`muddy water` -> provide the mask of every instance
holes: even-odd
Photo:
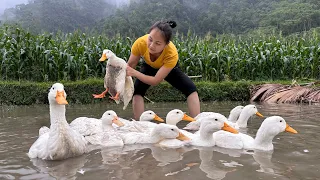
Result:
[[[95,150],[89,153],[76,158],[72,158],[62,161],[56,161],[30,160],[26,154],[33,142],[37,139],[39,128],[44,125],[49,126],[49,105],[21,106],[0,106],[0,179],[131,179],[152,179],[156,180],[169,179],[222,179],[226,180],[243,179],[313,179],[320,179],[320,154],[319,121],[320,110],[319,105],[276,104],[256,104],[260,112],[266,116],[280,115],[286,119],[287,123],[297,130],[299,134],[282,133],[274,138],[274,152],[267,152],[230,150],[216,147],[208,148],[200,148],[194,147],[174,149],[165,149],[155,146],[148,145],[128,146],[121,148],[107,148]],[[68,105],[66,117],[69,122],[78,116],[100,117],[105,110],[114,109],[121,117],[128,118],[132,117],[131,107],[124,111],[117,105],[110,103],[103,103],[90,105]],[[244,102],[206,102],[201,105],[203,111],[212,111],[219,112],[227,116],[231,108],[237,105],[248,104]],[[169,110],[177,108],[187,111],[185,103],[163,103],[147,104],[147,109],[153,110],[164,119]],[[254,136],[261,123],[262,118],[254,117],[249,120],[247,134]],[[177,126],[182,127],[187,124],[181,121]]]

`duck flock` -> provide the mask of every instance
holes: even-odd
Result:
[[[256,152],[271,152],[274,148],[272,142],[275,136],[284,131],[292,133],[297,133],[297,131],[288,125],[284,118],[277,116],[270,116],[266,118],[260,113],[255,105],[251,104],[244,106],[236,106],[230,112],[228,118],[222,114],[217,112],[202,112],[195,117],[191,117],[179,109],[174,109],[168,112],[165,119],[160,118],[156,113],[150,110],[143,112],[138,120],[121,118],[115,111],[111,110],[105,111],[100,118],[79,117],[71,121],[67,121],[66,116],[67,95],[64,89],[64,85],[60,83],[54,83],[50,89],[48,95],[50,114],[50,127],[40,127],[38,139],[31,146],[27,154],[32,161],[51,160],[62,160],[83,155],[99,148],[102,154],[107,154],[114,149],[127,149],[134,148],[138,149],[147,145],[155,149],[159,147],[169,150],[190,149],[189,147],[212,147],[221,148],[225,150],[237,149],[241,151],[254,150],[255,153],[253,157],[257,156]],[[118,104],[122,101],[125,110],[132,98],[134,87],[132,77],[126,75],[126,69],[127,65],[126,61],[118,57],[111,50],[104,50],[100,61],[108,60],[106,64],[106,74],[104,78],[104,85],[105,91],[99,94],[93,94],[93,98],[104,98],[108,92],[109,96]],[[207,164],[209,163],[212,155],[212,150],[203,150],[198,153],[202,161],[199,168],[206,172],[210,172],[209,178],[219,176],[219,171],[212,171]],[[260,127],[257,132],[255,137],[252,137],[246,133],[248,121],[253,116],[259,116],[263,120]],[[190,121],[184,128],[178,128],[177,125],[180,121]],[[152,150],[156,159],[157,155],[156,150]]]
[[[36,158],[47,160],[61,160],[81,155],[89,152],[96,148],[111,147],[120,147],[129,144],[154,144],[169,148],[178,148],[186,146],[218,147],[232,149],[272,151],[274,147],[272,142],[275,136],[282,132],[298,133],[297,131],[288,125],[284,118],[277,116],[270,116],[264,119],[254,138],[246,134],[245,130],[250,117],[256,115],[262,118],[264,117],[258,110],[256,106],[251,104],[244,106],[238,106],[232,109],[228,118],[217,112],[203,112],[193,118],[177,108],[168,112],[164,121],[154,112],[150,110],[143,112],[138,120],[120,118],[114,110],[108,110],[99,118],[79,117],[68,123],[66,119],[66,106],[68,103],[66,99],[67,96],[62,83],[54,83],[48,94],[50,113],[50,127],[41,127],[39,130],[39,137],[32,145],[27,154],[31,159]],[[183,120],[191,122],[181,129],[177,127],[177,123]]]

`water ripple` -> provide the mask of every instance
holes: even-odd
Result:
[[[50,126],[48,106],[18,106],[0,107],[1,114],[0,131],[0,179],[97,179],[153,179],[157,180],[162,179],[266,179],[317,179],[319,174],[318,163],[320,140],[316,135],[319,127],[318,117],[320,116],[319,106],[315,105],[280,104],[256,104],[259,111],[266,116],[279,115],[283,116],[289,124],[297,130],[299,134],[281,133],[274,140],[274,151],[270,153],[253,151],[232,150],[215,147],[211,148],[187,147],[176,149],[166,149],[152,145],[126,146],[119,149],[99,149],[82,156],[61,161],[45,161],[37,159],[30,160],[26,154],[33,143],[38,137],[38,129],[43,125]],[[129,118],[132,114],[131,109],[123,111],[119,105],[100,103],[91,105],[73,105],[67,107],[67,119],[70,121],[76,117],[83,116],[99,117],[108,109],[114,109],[122,117]],[[205,102],[201,110],[219,112],[227,116],[232,108],[237,105],[245,105],[245,102]],[[153,110],[163,118],[169,110],[177,108],[187,112],[187,106],[183,103],[164,103],[146,104],[146,108]],[[247,133],[254,137],[263,119],[252,117],[248,124]],[[187,123],[180,123],[179,127],[183,126]]]

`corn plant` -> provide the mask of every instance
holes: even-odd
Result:
[[[320,51],[319,34],[316,30],[298,35],[293,35],[285,37],[280,34],[252,36],[219,35],[214,38],[209,34],[204,37],[198,36],[189,32],[185,35],[181,34],[177,34],[172,41],[176,45],[179,55],[179,65],[186,74],[191,75],[202,75],[201,80],[209,81],[242,80],[290,80],[294,78],[307,78],[320,79],[319,70],[320,65],[319,61]],[[65,33],[59,32],[55,34],[47,33],[34,35],[22,29],[14,27],[2,26],[0,30],[0,80],[7,80],[52,81],[67,80],[71,81],[82,80],[89,78],[103,78],[105,73],[105,62],[98,62],[103,49],[111,49],[117,56],[127,60],[130,55],[131,46],[134,42],[135,38],[123,37],[118,34],[114,37],[108,37],[104,35],[85,34],[79,31],[72,33]]]

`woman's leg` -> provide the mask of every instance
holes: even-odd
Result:
[[[132,100],[132,105],[134,118],[135,120],[139,120],[141,115],[144,111],[144,97],[147,90],[150,86],[150,85],[144,83],[138,79],[136,79],[134,85],[134,94]],[[154,69],[150,66],[145,63],[143,63],[141,67],[141,68],[140,72],[144,74],[153,76],[156,74],[157,70],[158,69]]]
[[[200,103],[198,95],[198,94],[196,91],[192,93],[187,97],[187,103],[189,112],[191,117],[193,117],[197,116],[200,112]]]
[[[134,118],[135,120],[139,120],[139,119],[141,115],[144,111],[144,100],[142,96],[137,94],[138,95],[134,95],[132,100],[133,112]]]
[[[165,79],[168,83],[169,83],[174,87],[183,93],[187,99],[188,110],[190,115],[190,116],[194,117],[200,113],[200,103],[196,87],[195,85],[189,77],[184,73],[183,73],[179,67],[179,65],[178,65],[173,69],[171,71]]]

